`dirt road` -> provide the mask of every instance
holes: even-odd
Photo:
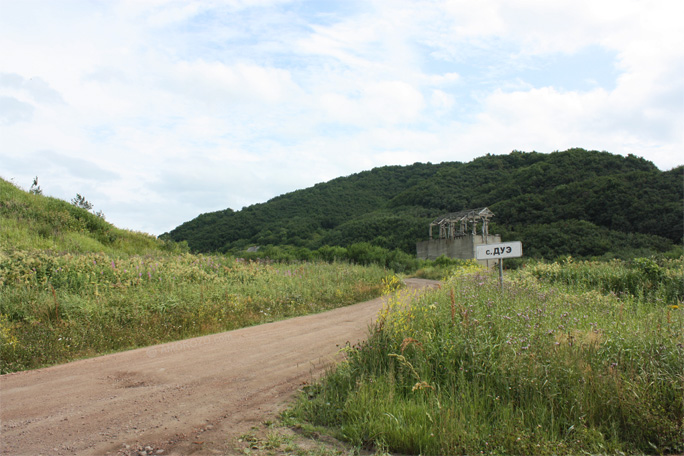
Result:
[[[369,323],[375,318],[384,301],[381,298],[327,312],[218,334],[79,361],[43,369],[0,376],[0,455],[135,454],[142,448],[149,454],[177,455],[198,454],[231,454],[234,450],[234,439],[265,419],[273,419],[302,384],[319,374],[337,358],[339,349],[348,341],[354,343],[365,337]],[[414,290],[434,286],[438,282],[408,278],[407,285]]]

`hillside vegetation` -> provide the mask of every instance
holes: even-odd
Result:
[[[165,251],[187,251],[187,245],[161,240],[147,234],[117,228],[101,217],[60,199],[27,192],[0,177],[0,245],[5,250],[47,250],[76,253],[95,252],[102,252],[110,254],[148,254]]]
[[[565,260],[559,263],[539,263],[510,273],[502,290],[495,275],[467,267],[443,282],[441,289],[418,296],[403,291],[391,297],[365,341],[345,349],[346,358],[317,383],[307,385],[288,417],[329,428],[329,432],[361,448],[376,448],[378,453],[435,455],[486,454],[494,455],[681,454],[684,449],[684,311],[681,300],[684,295],[683,257],[657,263],[653,260],[597,262]]]
[[[605,152],[572,149],[551,154],[515,152],[506,155],[484,156],[467,163],[452,162],[383,167],[326,182],[235,211],[230,209],[201,215],[165,234],[161,238],[186,242],[194,252],[238,252],[251,245],[292,246],[315,250],[327,245],[347,247],[363,241],[390,250],[399,249],[412,255],[415,251],[415,242],[427,238],[429,221],[442,214],[487,205],[496,215],[490,231],[502,234],[504,240],[522,240],[527,257],[553,258],[563,254],[581,257],[616,256],[643,256],[672,249],[673,244],[681,244],[684,228],[682,206],[684,199],[684,166],[662,172],[650,162],[634,156],[623,157]]]
[[[157,239],[149,235],[119,229],[89,211],[61,200],[23,191],[0,178],[0,374],[43,366],[79,358],[228,330],[355,303],[389,290],[390,274],[380,266],[363,267],[340,263],[331,264],[311,263],[295,265],[255,263],[223,255],[191,255],[186,245]]]

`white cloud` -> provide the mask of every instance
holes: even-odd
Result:
[[[0,176],[29,184],[37,173],[46,193],[70,199],[76,192],[84,194],[116,225],[160,234],[202,212],[257,203],[289,191],[376,166],[424,161],[467,160],[488,153],[507,153],[514,149],[548,152],[577,146],[645,157],[665,170],[680,164],[684,140],[684,38],[675,1],[549,1],[375,0],[368,2],[304,2],[284,0],[164,0],[60,3],[46,0],[35,2],[0,2],[0,137]],[[597,75],[585,67],[575,73],[595,82],[570,84],[547,63],[568,60],[588,49],[600,49],[601,66],[615,71]],[[543,78],[530,77],[540,68],[550,68]]]
[[[9,125],[19,122],[28,121],[32,118],[34,110],[33,106],[30,104],[13,97],[4,96],[0,96],[0,124]]]
[[[321,103],[329,118],[335,121],[365,127],[371,127],[375,125],[379,125],[410,122],[417,119],[425,106],[425,102],[421,93],[409,84],[401,81],[383,81],[370,83],[360,88],[358,96],[354,98],[340,94],[334,93],[324,94],[321,98]]]
[[[301,92],[291,79],[289,71],[276,68],[265,68],[257,65],[241,63],[231,66],[216,62],[209,63],[202,61],[196,62],[179,62],[173,69],[176,82],[170,89],[175,93],[186,93],[197,101],[201,100],[209,104],[254,103],[265,103],[270,104],[284,102]]]
[[[431,104],[438,112],[442,112],[449,111],[454,105],[454,100],[453,96],[441,90],[436,89],[432,91],[431,100]]]
[[[457,83],[461,80],[461,76],[458,73],[452,72],[450,73],[441,74],[435,75],[429,75],[425,78],[427,83],[432,86],[440,86],[451,85]]]

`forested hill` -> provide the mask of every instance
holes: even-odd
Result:
[[[491,231],[501,233],[504,239],[523,240],[527,255],[551,257],[559,255],[598,256],[614,252],[668,250],[674,243],[681,244],[683,235],[684,167],[662,172],[649,161],[631,155],[626,157],[603,152],[572,149],[548,154],[515,151],[507,155],[486,155],[468,163],[452,162],[383,167],[336,179],[274,198],[268,202],[247,207],[237,212],[230,209],[201,215],[161,236],[178,241],[186,240],[194,251],[238,251],[252,245],[289,245],[316,249],[325,245],[347,246],[359,242],[367,242],[390,249],[398,248],[411,253],[415,251],[415,241],[427,238],[429,221],[442,214],[486,205],[496,214]]]

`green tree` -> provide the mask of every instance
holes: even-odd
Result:
[[[90,211],[93,207],[92,203],[91,203],[85,199],[85,197],[77,193],[76,197],[71,200],[71,202],[74,206]]]
[[[42,195],[43,194],[42,190],[38,184],[38,178],[37,175],[34,179],[32,184],[29,190],[29,193],[38,195]]]

